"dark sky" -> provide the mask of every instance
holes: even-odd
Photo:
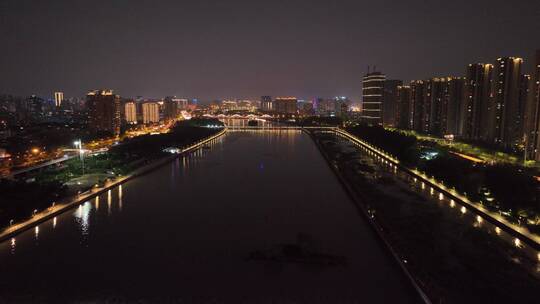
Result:
[[[300,97],[347,95],[358,101],[361,91],[361,78],[369,65],[375,65],[389,77],[407,80],[437,76],[462,75],[468,62],[491,62],[502,56],[521,56],[529,65],[533,50],[540,47],[540,0],[401,1],[361,0],[294,1],[178,0],[174,1],[118,0],[99,1],[59,0],[44,1],[14,0],[0,0],[0,93],[52,95],[55,90],[64,91],[67,96],[81,96],[88,90],[96,88],[112,88],[120,95],[158,97],[169,95],[196,97],[206,100],[231,97],[248,98],[263,95],[294,95]]]

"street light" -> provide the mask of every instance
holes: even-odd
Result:
[[[85,172],[84,159],[84,151],[82,147],[82,142],[79,138],[79,140],[74,141],[75,148],[79,150],[79,157],[82,164],[82,174],[83,176]]]

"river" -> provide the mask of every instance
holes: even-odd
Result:
[[[298,131],[232,131],[205,149],[200,149],[144,176],[130,181],[55,218],[0,244],[0,302],[146,301],[157,302],[183,300],[187,302],[251,302],[366,303],[409,303],[418,301],[411,286],[346,194],[308,135]]]

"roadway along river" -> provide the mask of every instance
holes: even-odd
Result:
[[[299,131],[269,131],[264,132],[231,132],[207,149],[202,149],[144,176],[130,182],[34,228],[0,245],[0,301],[31,302],[106,300],[132,301],[142,299],[155,302],[183,299],[187,302],[259,302],[270,299],[280,302],[339,303],[359,302],[374,303],[405,303],[418,301],[412,288],[345,193],[310,138]]]

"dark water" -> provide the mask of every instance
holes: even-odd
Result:
[[[203,149],[111,191],[25,233],[0,245],[0,301],[22,302],[133,301],[153,302],[176,301],[221,303],[281,302],[374,303],[406,303],[415,300],[411,288],[347,196],[308,136],[297,131],[232,132],[207,149]]]

